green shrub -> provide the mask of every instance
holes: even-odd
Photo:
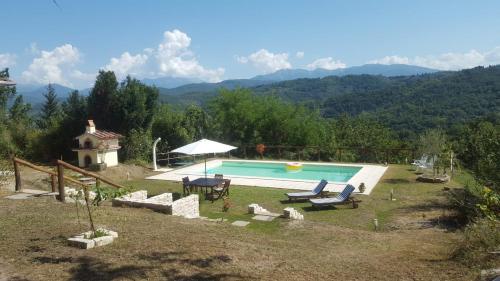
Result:
[[[473,223],[470,224],[465,228],[463,237],[454,253],[454,257],[458,260],[470,266],[477,266],[483,268],[488,268],[497,265],[493,264],[498,260],[498,256],[492,252],[500,250],[500,222],[497,220],[481,219]]]

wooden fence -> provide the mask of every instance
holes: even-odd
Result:
[[[15,176],[15,191],[22,191],[22,183],[21,172],[19,166],[22,165],[43,173],[45,173],[49,175],[51,179],[51,186],[52,192],[56,192],[56,186],[59,194],[58,198],[61,202],[65,202],[65,181],[67,181],[80,186],[84,188],[88,188],[88,184],[68,176],[64,174],[64,170],[68,169],[86,176],[94,178],[96,186],[99,186],[101,181],[116,188],[126,188],[123,186],[115,183],[97,174],[79,168],[61,160],[57,160],[56,165],[57,168],[55,172],[43,167],[38,166],[25,160],[16,157],[12,157]]]

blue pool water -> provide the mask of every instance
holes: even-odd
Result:
[[[313,181],[324,179],[331,182],[346,182],[356,174],[363,167],[332,165],[314,165],[304,164],[300,171],[289,172],[286,168],[286,163],[249,162],[227,161],[222,161],[222,165],[208,169],[207,170],[207,174],[218,174],[238,176],[271,178],[300,180],[315,180]]]

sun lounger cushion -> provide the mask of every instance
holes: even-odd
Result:
[[[314,205],[333,205],[343,203],[347,201],[349,197],[355,189],[355,187],[349,184],[348,184],[341,193],[336,196],[337,197],[329,198],[313,199],[309,199],[310,202]]]
[[[314,197],[320,195],[320,194],[326,186],[329,183],[325,180],[321,180],[321,182],[311,191],[301,192],[289,193],[285,194],[289,197],[296,198],[301,198]]]

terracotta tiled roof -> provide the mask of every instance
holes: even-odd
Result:
[[[97,130],[93,133],[89,133],[89,134],[94,136],[99,139],[106,140],[113,139],[122,138],[123,136],[117,133],[100,130]]]

